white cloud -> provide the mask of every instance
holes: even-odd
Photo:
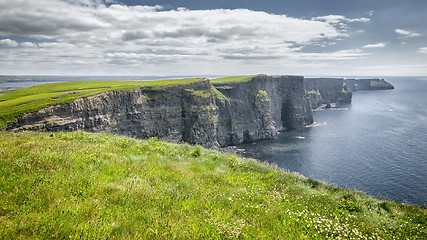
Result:
[[[245,9],[234,9],[190,10],[182,8],[174,10],[164,10],[162,6],[130,6],[115,4],[108,6],[102,3],[113,1],[89,0],[40,0],[36,1],[18,0],[11,1],[0,0],[0,37],[18,36],[31,39],[20,44],[10,39],[18,47],[3,53],[3,63],[30,66],[43,67],[42,63],[48,64],[55,63],[58,68],[62,66],[76,70],[97,68],[101,71],[113,69],[127,71],[124,66],[138,66],[139,73],[147,74],[148,69],[158,72],[165,69],[172,71],[183,67],[187,70],[195,71],[195,65],[212,64],[214,70],[218,69],[215,64],[224,63],[232,69],[243,62],[286,59],[307,59],[310,54],[301,52],[304,47],[319,44],[327,46],[334,42],[348,37],[346,22],[367,22],[367,18],[350,19],[339,15],[330,15],[309,20]],[[325,58],[327,60],[363,57],[363,53],[341,51],[324,54],[311,54],[317,59]],[[0,70],[8,69],[5,64]],[[37,44],[30,42],[32,38]]]
[[[17,47],[19,45],[16,41],[9,39],[1,39],[0,42],[0,47]]]
[[[418,53],[427,54],[427,47],[423,47],[418,49]]]
[[[345,19],[349,22],[369,22],[370,20],[371,19],[367,18],[362,17],[362,18],[349,19]]]
[[[399,29],[395,29],[395,32],[404,36],[405,37],[418,37],[423,35],[419,33],[418,33],[405,30]]]
[[[384,48],[386,45],[386,43],[378,43],[376,44],[369,44],[362,47],[363,48]]]
[[[315,17],[311,19],[313,20],[317,20],[324,21],[331,24],[336,24],[344,22],[368,22],[371,20],[368,18],[356,18],[352,19],[341,15],[328,15],[326,16]]]
[[[32,48],[37,47],[37,44],[32,42],[24,42],[20,43],[20,46],[26,48]]]
[[[345,60],[358,58],[370,55],[369,53],[364,53],[362,50],[358,49],[351,49],[347,50],[343,50],[331,52],[315,53],[305,53],[297,57],[297,58],[314,60]]]

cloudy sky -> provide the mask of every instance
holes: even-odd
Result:
[[[87,75],[232,75],[264,73],[269,74],[294,74],[310,76],[354,76],[427,75],[427,0],[208,0],[5,0],[0,0],[0,74]]]

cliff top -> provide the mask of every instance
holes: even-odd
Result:
[[[177,79],[153,81],[93,81],[71,82],[66,82],[46,84],[20,89],[15,91],[0,95],[0,128],[5,127],[7,123],[16,121],[16,117],[22,116],[24,113],[29,112],[37,111],[47,106],[70,102],[77,98],[93,95],[113,90],[131,90],[146,86],[162,86],[188,83],[203,80],[203,79],[196,78],[194,79]]]
[[[210,80],[212,84],[226,84],[231,83],[246,82],[252,80],[254,77],[262,75],[263,74],[257,74],[259,75],[255,75],[237,76],[233,76],[220,78],[212,79]]]

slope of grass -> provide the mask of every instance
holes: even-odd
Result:
[[[47,84],[35,86],[0,95],[0,128],[5,127],[7,123],[16,121],[16,118],[23,115],[24,113],[36,111],[48,106],[57,104],[70,102],[79,97],[84,97],[112,90],[130,90],[145,86],[155,86],[175,84],[182,84],[200,80],[202,79],[176,79],[174,80],[148,81],[94,81],[72,82],[66,82]]]
[[[260,75],[248,75],[246,76],[234,76],[220,78],[212,79],[211,78],[210,82],[215,85],[216,84],[224,84],[231,83],[246,82],[251,80],[255,77]]]
[[[0,239],[148,239],[153,238],[176,239],[302,239],[427,239],[426,209],[419,207],[379,200],[353,190],[345,190],[270,167],[250,159],[242,159],[233,155],[225,155],[196,146],[169,144],[153,139],[144,141],[110,135],[80,132],[70,133],[10,133],[0,132]]]

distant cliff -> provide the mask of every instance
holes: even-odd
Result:
[[[185,142],[211,147],[234,145],[246,142],[276,137],[279,131],[304,126],[313,123],[311,108],[304,89],[304,78],[299,76],[289,76],[273,77],[261,75],[242,82],[217,83],[213,86],[209,80],[204,80],[176,85],[146,86],[133,90],[114,90],[76,99],[69,103],[53,105],[34,112],[26,113],[13,122],[7,124],[6,130],[72,131],[79,130],[94,132],[105,132],[143,138],[156,137],[175,142]]]
[[[376,79],[344,79],[344,81],[351,91],[353,92],[365,90],[387,90],[394,89],[394,86],[390,83],[384,80],[385,79],[380,79],[374,78]]]
[[[345,103],[351,103],[352,93],[349,89],[344,82],[344,79],[340,78],[305,78],[304,83],[305,90],[307,95],[310,99],[311,105],[313,109],[314,109],[324,104],[329,105],[333,103],[338,103],[336,104]]]

